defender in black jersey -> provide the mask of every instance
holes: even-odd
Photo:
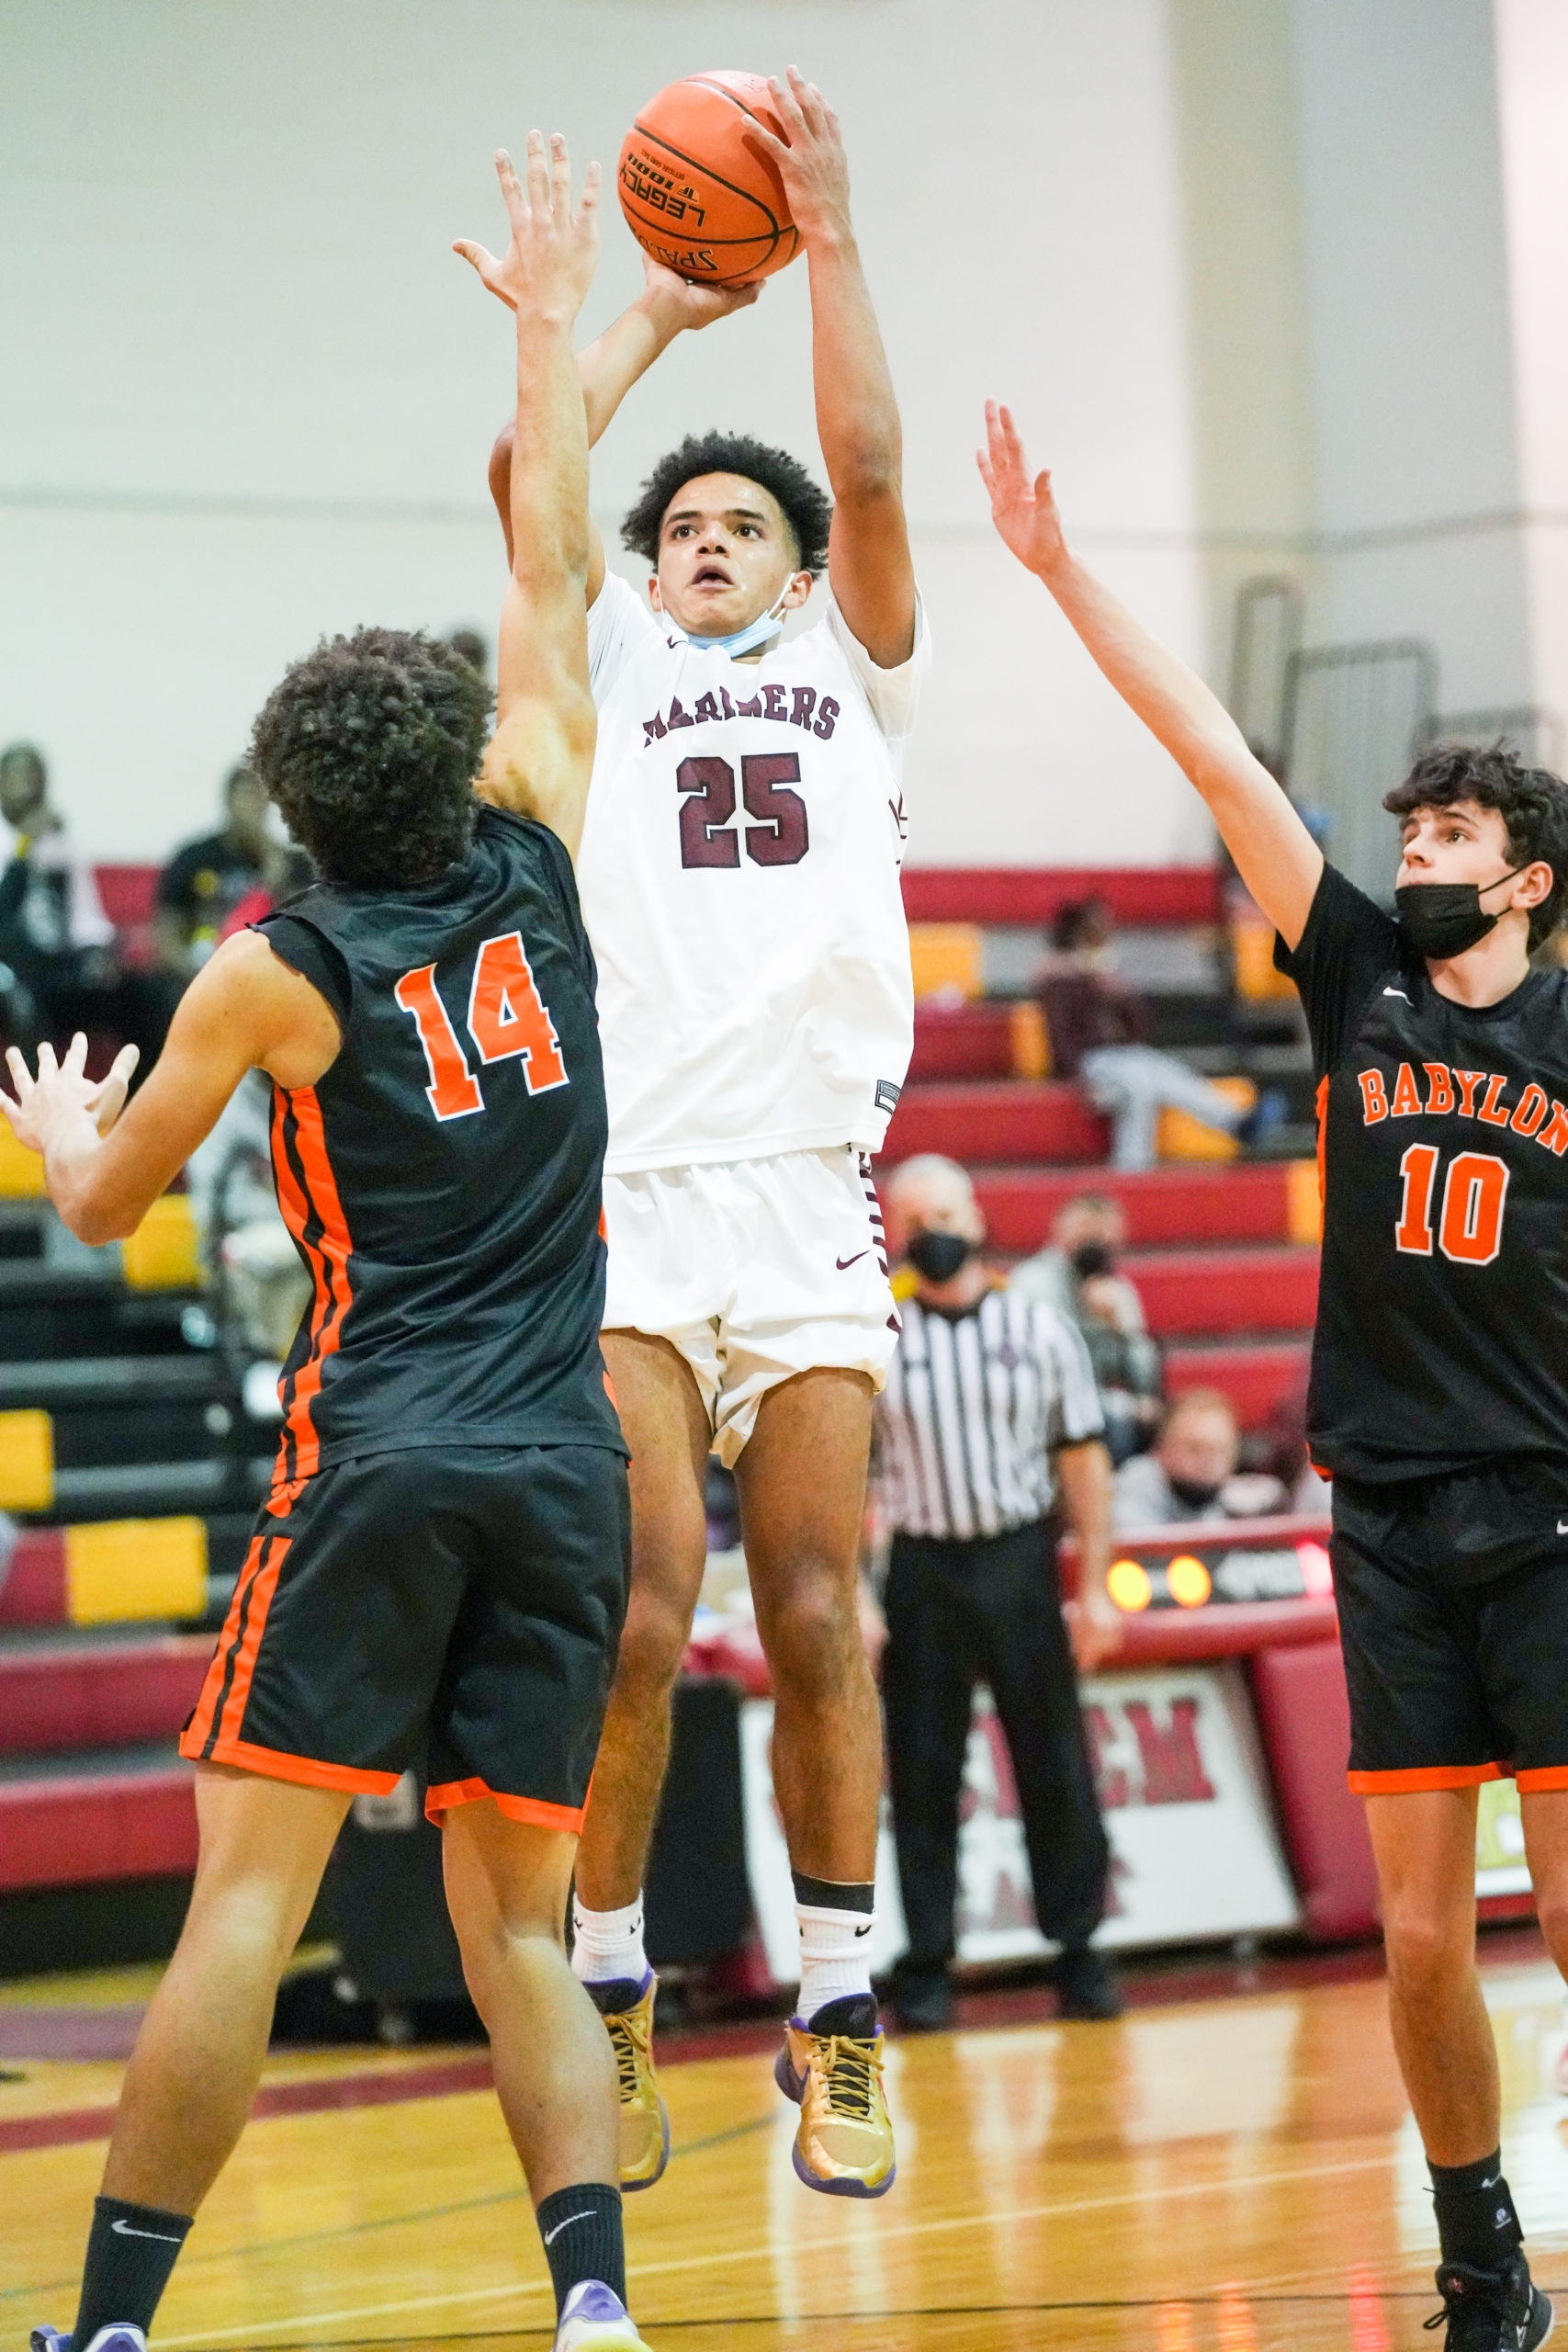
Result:
[[[1541,1927],[1561,1970],[1568,1963],[1568,974],[1530,970],[1529,956],[1568,907],[1568,786],[1505,754],[1435,746],[1384,803],[1403,822],[1396,922],[1327,865],[1289,801],[1205,685],[1155,641],[1067,551],[1046,474],[1031,481],[1011,416],[991,405],[981,466],[999,536],[1046,586],[1103,673],[1207,801],[1245,883],[1280,934],[1276,959],[1301,989],[1316,1060],[1325,1226],[1308,1419],[1313,1458],[1333,1479],[1335,1582],[1351,1707],[1351,1781],[1363,1793],[1381,1884],[1394,2044],[1433,2176],[1450,2352],[1533,2352],[1551,2327],[1551,2305],[1530,2279],[1517,2215],[1500,2167],[1498,2064],[1474,1967],[1474,1853],[1478,1783],[1515,1774]]]
[[[513,236],[504,260],[459,247],[517,312],[513,572],[501,622],[499,723],[486,748],[489,695],[471,666],[430,639],[378,629],[335,640],[290,670],[256,720],[252,760],[322,878],[281,911],[220,948],[186,992],[158,1065],[122,1117],[130,1057],[92,1088],[79,1038],[61,1069],[45,1047],[36,1082],[13,1053],[12,1126],[44,1157],[49,1191],[71,1228],[95,1243],[132,1232],[253,1067],[272,1077],[277,1198],[313,1283],[313,1299],[285,1366],[276,1476],[182,1752],[194,1762],[201,1852],[188,1921],[132,2055],[93,2228],[74,2343],[81,2352],[138,2352],[186,2231],[240,2132],[260,2073],[275,1993],[352,1794],[387,1790],[424,1748],[466,1976],[497,2052],[497,2088],[535,2199],[558,2300],[558,2352],[629,2352],[642,2343],[624,2308],[615,2065],[596,2010],[565,1960],[564,1905],[627,1597],[630,1536],[625,1449],[598,1349],[605,1271],[600,1225],[605,1115],[591,957],[573,881],[595,736],[586,650],[587,440],[570,329],[593,269],[596,175],[574,213],[564,145],[530,135],[527,196],[498,158]]]

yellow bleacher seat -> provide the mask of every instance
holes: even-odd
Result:
[[[154,1201],[135,1233],[123,1243],[121,1254],[125,1279],[131,1287],[143,1290],[197,1287],[204,1281],[191,1205],[186,1194],[168,1193]]]
[[[1233,1134],[1210,1126],[1179,1107],[1166,1106],[1159,1113],[1156,1133],[1156,1151],[1160,1161],[1230,1161],[1236,1157],[1241,1148]],[[1214,1080],[1215,1090],[1246,1110],[1253,1107],[1258,1091],[1248,1079],[1235,1077]]]
[[[199,1517],[88,1523],[65,1529],[67,1611],[71,1623],[81,1625],[118,1621],[193,1618],[204,1612],[207,1597],[208,1556],[206,1526]]]
[[[908,933],[915,999],[944,998],[952,1001],[966,1001],[979,997],[984,992],[982,933],[980,926],[964,923],[911,923]]]
[[[37,1408],[0,1413],[0,1509],[31,1511],[48,1510],[53,1501],[52,1424],[49,1413]]]
[[[42,1158],[19,1143],[6,1120],[0,1116],[0,1198],[37,1198],[45,1194],[44,1170]]]
[[[1289,1000],[1297,994],[1292,981],[1275,969],[1272,959],[1275,939],[1274,929],[1261,919],[1250,916],[1233,919],[1229,925],[1229,937],[1237,993],[1243,1000],[1253,1002],[1269,1002]]]
[[[1042,1080],[1050,1075],[1051,1062],[1049,1035],[1042,1007],[1033,999],[1023,999],[1012,1004],[1010,1020],[1012,1074],[1020,1080]]]
[[[1286,1168],[1286,1216],[1288,1241],[1298,1246],[1317,1246],[1322,1240],[1322,1205],[1319,1172],[1314,1159],[1288,1161]]]

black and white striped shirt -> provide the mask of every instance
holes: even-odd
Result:
[[[1104,1421],[1086,1347],[1076,1328],[1054,1307],[1001,1289],[992,1289],[971,1309],[956,1315],[922,1307],[917,1297],[901,1302],[902,1335],[877,1409],[877,1479],[880,1497],[895,1532],[961,1541],[999,1534],[1044,1517],[1053,1498],[1052,1450],[1100,1436]]]

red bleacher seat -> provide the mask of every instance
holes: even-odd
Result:
[[[192,1767],[173,1758],[143,1769],[0,1781],[0,1891],[71,1885],[147,1877],[187,1875],[195,1871],[197,1830]]]
[[[176,1736],[197,1702],[214,1648],[210,1634],[163,1634],[95,1646],[63,1646],[0,1652],[0,1753],[24,1754],[129,1745]]]
[[[1013,1075],[1012,1008],[1008,1002],[979,1002],[957,1006],[917,1005],[914,1025],[914,1048],[908,1078],[910,1084],[922,1084],[943,1080],[1007,1079]]]
[[[1210,1345],[1172,1345],[1166,1353],[1165,1371],[1168,1392],[1173,1396],[1196,1388],[1215,1388],[1227,1397],[1243,1430],[1256,1430],[1269,1421],[1280,1406],[1303,1392],[1310,1363],[1310,1338],[1303,1334],[1288,1339],[1233,1340]]]
[[[1319,1256],[1314,1249],[1257,1248],[1175,1250],[1127,1255],[1122,1265],[1139,1291],[1151,1331],[1162,1336],[1310,1329],[1315,1314]]]
[[[1134,1249],[1197,1242],[1281,1242],[1289,1237],[1290,1181],[1287,1162],[1224,1167],[1171,1165],[1130,1174],[1103,1168],[987,1168],[976,1171],[976,1190],[987,1221],[992,1246],[1001,1252],[1029,1254],[1044,1245],[1055,1216],[1067,1201],[1086,1192],[1115,1197],[1121,1204],[1127,1221],[1129,1245]]]
[[[1103,1159],[1110,1145],[1110,1125],[1073,1083],[941,1082],[908,1088],[891,1122],[885,1149],[888,1163],[928,1151],[945,1154],[967,1165],[1027,1160],[1086,1162]]]

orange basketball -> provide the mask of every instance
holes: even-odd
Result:
[[[766,78],[737,71],[716,71],[685,78],[666,87],[641,109],[623,145],[617,175],[622,209],[638,243],[656,260],[693,281],[731,285],[765,277],[787,266],[800,243],[776,169],[743,142],[747,125],[758,121],[777,136],[781,130]]]

